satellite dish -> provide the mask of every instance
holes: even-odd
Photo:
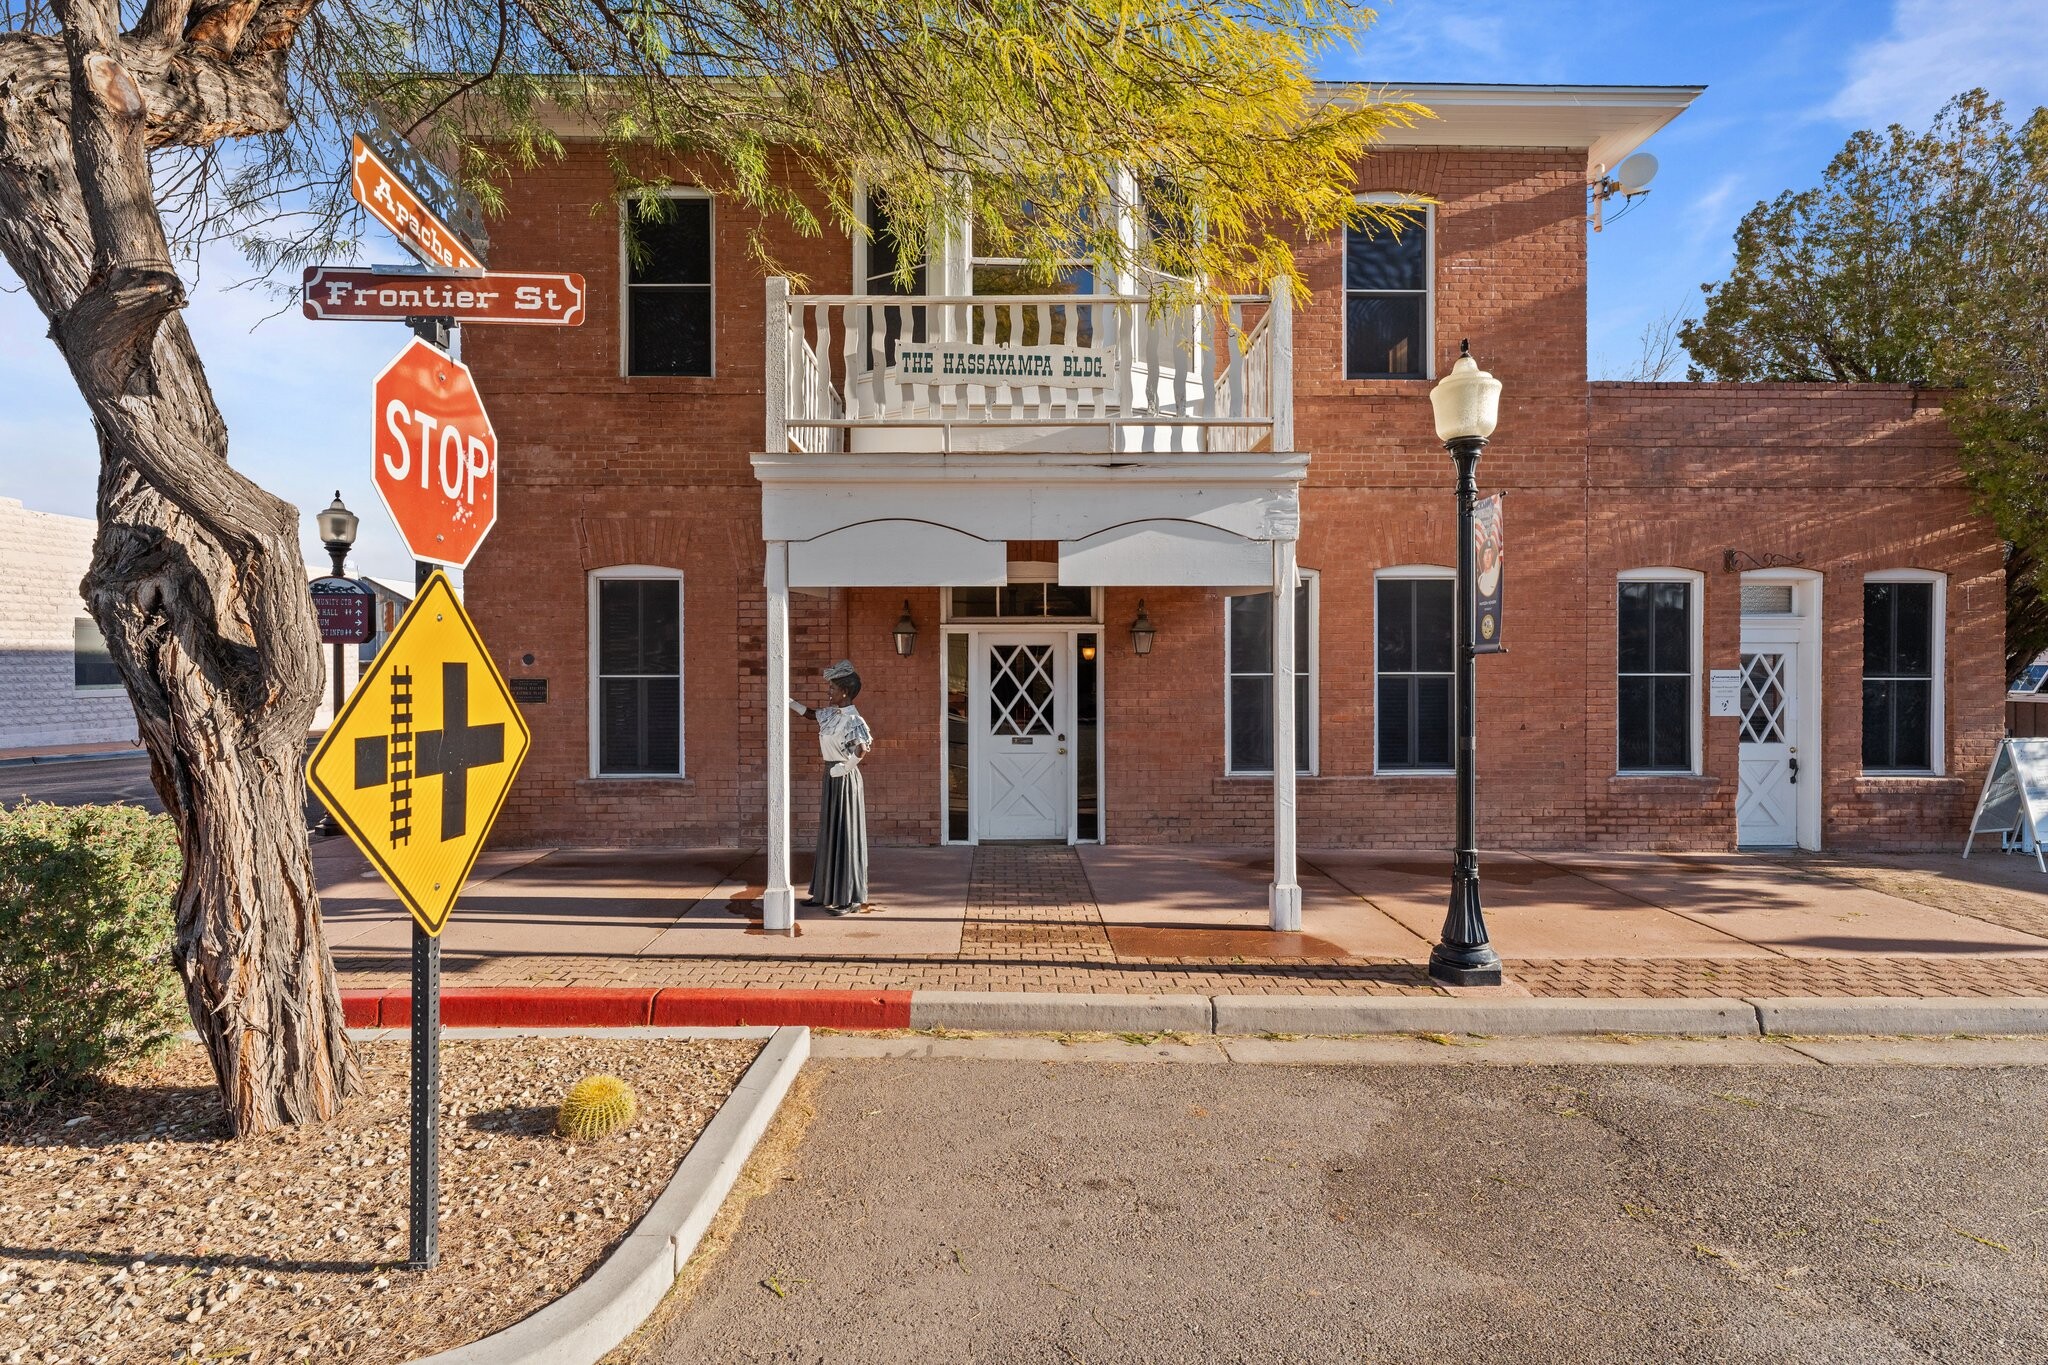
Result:
[[[1621,193],[1627,198],[1644,192],[1658,170],[1658,163],[1654,157],[1646,153],[1637,153],[1624,160],[1615,171],[1615,178]]]

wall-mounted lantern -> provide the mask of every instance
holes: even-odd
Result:
[[[917,627],[910,614],[909,602],[904,600],[903,612],[892,631],[896,650],[900,657],[910,657],[914,649]]]
[[[1133,652],[1139,656],[1150,655],[1154,644],[1156,629],[1146,611],[1144,602],[1141,598],[1138,608],[1138,613],[1130,629],[1130,634]]]

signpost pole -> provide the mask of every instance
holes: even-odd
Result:
[[[415,920],[412,926],[411,963],[409,1178],[410,1269],[431,1270],[438,1264],[438,1238],[441,969],[439,936],[429,933]],[[425,587],[436,566],[426,561],[415,561],[415,593]],[[417,324],[415,330],[432,343],[436,339]],[[422,319],[427,324],[441,323],[442,319]]]

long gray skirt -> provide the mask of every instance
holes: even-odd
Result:
[[[868,899],[868,860],[864,783],[857,766],[844,777],[833,777],[828,770],[823,780],[816,854],[809,889],[810,899],[831,908],[864,905]]]

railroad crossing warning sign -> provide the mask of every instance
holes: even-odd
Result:
[[[309,760],[308,781],[428,935],[439,936],[530,746],[530,731],[445,575],[436,572],[421,591]]]

